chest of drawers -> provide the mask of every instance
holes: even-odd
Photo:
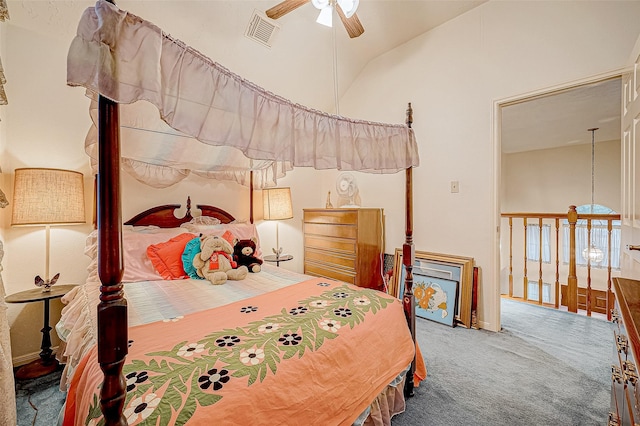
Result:
[[[638,326],[640,326],[640,281],[623,278],[613,278],[614,289],[616,298],[612,316],[614,348],[611,369],[611,401],[608,426],[627,425],[633,426],[640,423],[640,396],[638,380],[637,358],[640,353],[640,339],[638,333]]]
[[[343,208],[339,209],[303,209],[304,233],[304,274],[335,279],[364,287],[382,289],[382,258],[384,249],[383,214],[382,209],[364,208]]]

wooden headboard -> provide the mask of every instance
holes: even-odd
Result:
[[[189,196],[187,199],[187,209],[184,217],[180,218],[175,216],[175,211],[181,207],[181,204],[170,204],[158,206],[148,209],[125,222],[124,225],[143,226],[154,225],[163,228],[168,228],[179,227],[181,224],[189,222],[193,217],[191,214],[191,201]],[[231,214],[219,208],[208,205],[196,205],[196,207],[202,211],[202,216],[207,216],[219,219],[221,223],[229,223],[234,221],[235,219]]]

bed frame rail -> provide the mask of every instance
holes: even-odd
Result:
[[[153,207],[142,212],[125,222],[124,225],[141,226],[153,225],[163,228],[172,228],[179,227],[182,223],[187,223],[193,219],[191,212],[191,199],[187,196],[186,211],[184,217],[176,217],[175,211],[181,208],[181,204],[170,204]],[[235,220],[234,216],[222,209],[208,205],[196,205],[197,209],[201,210],[203,216],[212,217],[218,219],[222,223],[230,223]]]

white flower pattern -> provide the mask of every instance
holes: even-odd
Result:
[[[327,331],[336,332],[341,328],[340,324],[332,320],[324,320],[320,322],[320,327],[325,330]]]
[[[153,412],[160,402],[161,400],[155,393],[150,393],[134,399],[133,398],[128,407],[123,411],[123,415],[126,417],[128,425],[145,419]]]
[[[280,325],[276,323],[269,322],[260,326],[259,325],[258,331],[261,333],[268,333],[273,332],[279,329]]]
[[[363,296],[364,297],[360,297],[354,298],[354,300],[353,301],[355,305],[365,306],[370,304],[371,303],[369,299]]]
[[[265,356],[264,351],[259,348],[246,349],[248,350],[240,352],[240,359],[243,364],[248,365],[256,365],[262,362]]]
[[[190,343],[190,344],[183,346],[178,350],[177,355],[180,356],[191,357],[193,354],[203,352],[205,348],[204,344],[200,343]]]

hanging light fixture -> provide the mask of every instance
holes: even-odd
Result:
[[[328,27],[332,27],[333,8],[331,4],[329,4],[329,5],[321,9],[320,13],[316,21],[316,22],[320,24]]]
[[[333,10],[336,4],[340,7],[347,19],[354,15],[359,5],[359,0],[312,0],[313,6],[320,10],[320,13],[316,21],[316,22],[329,27],[332,27]]]
[[[591,264],[599,264],[604,258],[604,252],[589,240],[589,246],[582,251],[583,258]],[[594,214],[594,208],[595,168],[595,141],[594,137],[595,131],[600,128],[592,128],[587,130],[592,133],[591,154],[591,197],[590,214]]]

